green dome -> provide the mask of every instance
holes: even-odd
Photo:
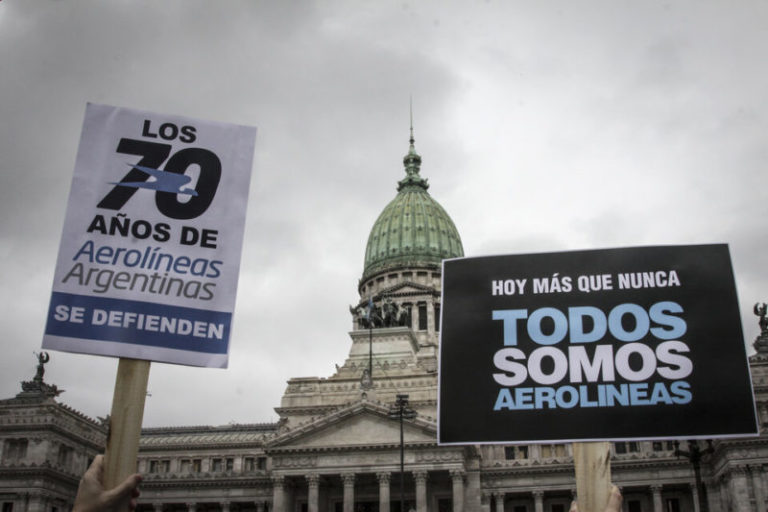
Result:
[[[411,135],[409,152],[404,158],[406,177],[398,183],[398,194],[384,209],[374,224],[369,236],[366,248],[364,270],[362,280],[382,271],[398,267],[439,267],[443,259],[463,256],[463,248],[459,234],[452,220],[443,208],[427,193],[428,181],[419,175],[421,157],[415,152],[413,135]]]

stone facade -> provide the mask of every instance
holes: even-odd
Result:
[[[374,259],[359,283],[360,301],[351,307],[350,354],[329,378],[291,378],[276,411],[280,419],[277,423],[145,429],[142,433],[137,469],[145,475],[139,512],[401,512],[401,498],[408,512],[568,512],[575,490],[572,448],[569,444],[454,446],[437,446],[437,360],[440,308],[440,254],[429,247],[402,245],[392,249],[398,260]],[[16,397],[0,402],[0,512],[59,512],[71,506],[78,480],[95,454],[103,450],[107,433],[104,422],[90,419],[54,400],[59,390],[43,382],[42,357],[37,374]],[[699,462],[703,487],[698,487],[690,460],[676,456],[672,441],[623,442],[612,445],[611,476],[624,495],[623,512],[765,512],[768,498],[768,435],[761,436],[736,440],[714,440]],[[750,360],[761,430],[768,422],[768,324],[763,314],[757,353]],[[407,186],[426,188],[426,181],[421,179],[412,139],[406,160]],[[450,220],[442,209],[432,208],[430,224],[395,223],[400,229],[442,229]],[[377,221],[375,233],[377,250],[385,251],[396,237]],[[395,202],[387,222],[396,214],[415,215],[406,202]],[[457,235],[445,231],[454,251],[463,252]],[[407,394],[408,408],[396,409],[393,404]],[[410,250],[419,256],[398,267]],[[432,201],[420,196],[420,204],[429,206]]]

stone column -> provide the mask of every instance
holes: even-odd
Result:
[[[390,511],[390,489],[391,473],[387,472],[383,472],[381,473],[377,473],[377,477],[379,484],[379,511]]]
[[[197,504],[196,502],[188,502],[187,504],[186,502],[187,511],[190,512],[196,512]]]
[[[532,493],[534,498],[535,508],[535,512],[544,512],[543,502],[543,498],[544,492],[541,490],[533,490]]]
[[[463,471],[459,470],[451,470],[450,473],[452,484],[453,512],[463,512],[464,506],[464,494]]]
[[[757,512],[765,512],[765,498],[762,477],[762,466],[758,464],[755,465],[750,465],[749,468],[752,478],[755,499],[756,509]]]
[[[272,477],[273,489],[273,512],[287,512],[285,509],[285,491],[284,487],[285,483],[285,477],[281,475]]]
[[[312,473],[305,476],[308,483],[308,512],[318,512],[319,508],[319,487],[320,475],[316,473]]]
[[[163,506],[163,504],[159,502],[156,502],[152,504],[152,505],[155,512],[162,512]]]
[[[746,466],[734,466],[730,472],[730,493],[733,506],[733,512],[751,512],[751,508],[750,503],[746,471]]]
[[[343,512],[354,512],[354,483],[355,477],[354,473],[345,473],[341,475],[343,483]]]
[[[692,498],[694,510],[694,512],[701,512],[700,505],[700,498],[697,485],[694,483],[689,484],[691,491]]]
[[[222,501],[224,502],[220,502],[220,505],[222,512],[230,512],[230,502],[228,501]]]
[[[491,512],[491,494],[487,492],[482,492],[481,499],[481,512]]]
[[[663,512],[663,506],[661,493],[662,489],[662,485],[651,485],[650,488],[652,492],[653,502],[653,508],[654,512]]]
[[[260,501],[256,502],[255,503],[256,511],[259,512],[265,512],[265,503]]]
[[[416,512],[427,512],[427,488],[426,488],[428,476],[428,471],[415,471],[413,475],[416,485]]]
[[[504,507],[505,493],[501,492],[497,492],[493,494],[495,502],[495,512],[504,512]]]
[[[708,507],[709,512],[721,512],[720,503],[720,492],[718,484],[716,480],[705,481],[706,489],[706,500]],[[700,501],[702,498],[700,495]]]

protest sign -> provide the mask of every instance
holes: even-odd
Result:
[[[247,199],[255,139],[255,128],[94,104],[87,105],[56,268],[43,345],[47,349],[210,367],[226,367],[239,269]]]
[[[585,441],[629,439],[731,437],[757,434],[757,427],[751,382],[728,246],[702,245],[629,248],[444,260],[443,273],[438,412],[439,443],[448,444]]]

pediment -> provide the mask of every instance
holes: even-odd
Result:
[[[380,292],[380,294],[390,296],[398,294],[421,293],[419,294],[428,293],[434,293],[435,289],[432,287],[409,281],[401,282],[391,287],[385,289]]]
[[[268,442],[267,449],[295,449],[306,450],[360,447],[379,447],[386,448],[400,445],[400,429],[399,420],[388,417],[388,408],[378,403],[362,400],[280,434]],[[432,423],[418,417],[414,419],[404,419],[403,428],[404,440],[406,444],[436,444],[436,427]]]

